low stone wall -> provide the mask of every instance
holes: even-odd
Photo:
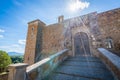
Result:
[[[66,50],[63,50],[59,52],[57,52],[57,53],[53,55],[38,62],[32,65],[28,66],[26,71],[27,75],[27,79],[34,80],[41,80],[47,77],[47,75],[48,77],[50,73],[62,62],[67,58],[68,54],[68,49],[64,49]]]
[[[107,68],[108,66],[115,75],[118,79],[119,80],[120,80],[120,57],[107,50],[103,48],[98,48],[99,53],[97,54],[100,56],[98,56],[107,66]]]
[[[53,55],[50,56],[32,65],[28,66],[28,64],[26,63],[21,63],[13,64],[9,65],[8,69],[9,71],[8,80],[41,80],[48,76],[56,67],[68,57],[68,49],[63,49],[65,50],[62,50]],[[4,80],[2,79],[0,79],[0,80]]]
[[[7,73],[5,74],[0,74],[0,80],[8,80],[8,74]]]

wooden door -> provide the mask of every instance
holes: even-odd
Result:
[[[75,51],[75,55],[90,55],[90,50],[89,43],[89,39],[87,34],[83,32],[80,32],[76,34],[74,38],[74,43]]]

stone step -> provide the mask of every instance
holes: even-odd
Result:
[[[92,56],[77,56],[73,57],[69,57],[68,59],[74,59],[72,58],[77,59],[98,59],[99,61],[99,58]]]
[[[58,73],[57,75],[55,72],[52,76],[54,77],[50,77],[44,80],[99,80],[101,79],[92,78],[80,76],[76,76],[67,74],[62,74]]]
[[[75,57],[70,57],[66,60],[54,71],[53,72],[50,76],[51,77],[46,77],[49,78],[45,80],[115,80],[114,76],[112,74],[106,67],[98,58],[91,56],[77,56]]]
[[[88,60],[95,61],[101,61],[99,59],[95,57],[95,58],[88,57],[84,57],[83,59],[83,57],[79,57],[73,58],[74,57],[70,57],[66,60],[77,60],[82,61],[80,60],[85,60],[90,61]]]
[[[69,65],[73,66],[71,65],[78,66],[89,66],[87,67],[92,66],[93,66],[100,67],[98,66],[104,67],[105,65],[101,62],[87,62],[81,61],[83,62],[79,61],[81,62],[77,61],[66,61],[62,64],[60,65],[62,66],[67,65]]]
[[[64,74],[74,75],[78,76],[82,76],[92,78],[104,80],[114,80],[114,78],[110,72],[109,74],[110,71],[106,68],[102,69],[104,68],[93,68],[85,67],[71,66],[61,66],[55,71],[53,72],[59,74],[61,73]],[[109,76],[110,79],[108,79]]]
[[[102,62],[100,60],[96,59],[67,59],[67,61],[82,61],[95,62]]]
[[[96,68],[88,67],[74,66],[69,66],[63,65],[65,66],[61,66],[56,69],[56,71],[59,71],[57,72],[62,71],[69,69],[68,70],[72,69],[70,70],[74,71],[72,70],[77,71],[81,71],[86,72],[87,71],[92,72],[96,72],[100,73],[109,72],[109,71],[106,67],[102,68],[104,67],[101,68],[101,67]]]

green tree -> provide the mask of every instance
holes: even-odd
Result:
[[[4,71],[8,66],[10,63],[11,65],[11,59],[9,55],[4,51],[0,50],[0,72]]]
[[[11,56],[12,63],[22,63],[23,61],[23,56]]]

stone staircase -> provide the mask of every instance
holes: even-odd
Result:
[[[113,54],[107,50],[103,48],[98,48],[98,53],[97,51],[96,54],[93,54],[97,56],[97,57],[87,54],[85,55],[79,55],[72,57],[68,56],[68,49],[65,49],[60,51],[55,54],[48,57],[32,65],[28,66],[29,65],[25,63],[21,63],[9,65],[9,73],[8,80],[120,80],[120,57],[117,56]],[[107,64],[107,68],[106,66]],[[17,74],[14,74],[15,73]]]
[[[96,57],[90,56],[76,56],[74,57],[70,57],[67,59],[59,66],[58,67],[56,70],[54,70],[50,76],[44,79],[45,80],[116,80],[114,76],[113,75],[110,70],[109,71],[105,65],[101,60]]]

